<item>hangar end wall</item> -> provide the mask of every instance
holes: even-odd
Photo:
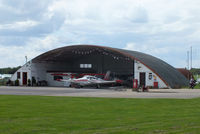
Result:
[[[16,81],[18,78],[19,82],[19,85],[27,85],[28,79],[31,79],[31,74],[32,62],[30,61],[28,62],[15,72],[11,78],[9,79],[12,81]]]
[[[139,84],[140,82],[140,73],[145,73],[145,83],[146,81],[145,85],[148,86],[154,87],[154,82],[157,82],[158,84],[158,88],[166,88],[168,87],[157,75],[144,65],[138,61],[135,61],[135,74],[134,76],[136,80],[137,78]]]

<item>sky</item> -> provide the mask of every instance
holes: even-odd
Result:
[[[90,44],[138,51],[152,55],[159,58],[173,66],[181,68],[187,67],[187,51],[189,51],[192,45],[193,55],[192,67],[200,67],[200,14],[200,0],[117,0],[40,0],[0,0],[0,68],[7,67],[16,67],[25,63],[25,55],[30,60],[39,55],[45,52],[59,47],[80,44]]]

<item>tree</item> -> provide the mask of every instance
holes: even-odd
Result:
[[[22,67],[20,66],[16,67],[10,68],[11,67],[4,68],[0,68],[0,74],[13,74],[20,68]]]

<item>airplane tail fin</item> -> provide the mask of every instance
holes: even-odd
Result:
[[[105,76],[104,79],[105,80],[109,80],[109,79],[111,72],[112,71],[107,71]]]

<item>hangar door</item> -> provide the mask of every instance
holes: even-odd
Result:
[[[134,76],[134,61],[131,60],[116,54],[111,56],[107,55],[103,55],[98,53],[95,54],[91,55],[84,55],[80,57],[73,61],[72,62],[71,72],[91,73],[104,73],[104,75],[107,71],[111,71],[111,73],[113,73],[117,75],[124,75],[129,76],[127,75]],[[80,65],[90,65],[90,68],[84,68]],[[121,58],[118,58],[119,57]]]
[[[23,85],[27,85],[27,72],[23,72]]]
[[[140,86],[144,86],[145,88],[146,78],[146,73],[144,72],[140,72]]]

